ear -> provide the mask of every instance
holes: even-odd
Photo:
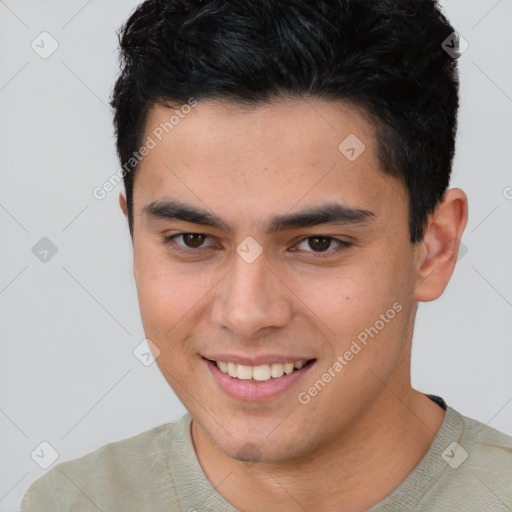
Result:
[[[119,198],[119,204],[122,211],[125,216],[126,219],[128,219],[128,215],[127,204],[126,196],[121,192],[120,191]],[[134,260],[133,259],[132,266],[132,272],[134,276],[136,275],[135,264]],[[132,244],[133,242],[133,236],[132,238]]]
[[[121,192],[120,191],[119,198],[119,204],[122,211],[126,218],[128,218],[127,207],[127,203],[126,196]]]
[[[444,291],[454,270],[460,245],[460,241],[468,220],[468,202],[466,194],[460,189],[454,188],[446,191],[442,201],[430,217],[423,241],[418,244],[417,253],[417,268],[414,295],[415,300],[426,302],[434,300],[440,297]]]

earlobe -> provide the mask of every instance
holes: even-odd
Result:
[[[447,191],[442,201],[431,216],[423,240],[420,244],[417,271],[417,276],[414,293],[415,300],[426,302],[439,298],[445,289],[453,272],[456,263],[462,235],[467,223],[468,213],[468,203],[466,194],[460,189],[453,188]]]

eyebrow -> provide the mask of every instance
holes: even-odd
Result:
[[[322,224],[343,225],[366,225],[376,218],[375,214],[368,210],[355,208],[337,203],[328,203],[320,206],[305,209],[294,213],[277,216],[271,219],[266,226],[266,233],[277,233],[299,228],[306,228]],[[233,234],[233,229],[219,217],[205,210],[176,201],[169,201],[153,201],[143,208],[143,212],[154,218],[172,220],[179,220],[204,226],[216,228]]]

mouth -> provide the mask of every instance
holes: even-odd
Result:
[[[280,363],[280,362],[261,364],[255,366],[239,364],[232,361],[211,360],[204,357],[203,358],[214,378],[223,390],[234,398],[253,401],[266,400],[275,398],[286,390],[290,388],[299,380],[314,366],[316,359],[305,359]]]

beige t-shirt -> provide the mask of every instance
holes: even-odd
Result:
[[[22,512],[175,512],[240,512],[226,501],[213,487],[202,470],[195,453],[190,434],[191,416],[187,413],[175,423],[168,423],[127,439],[108,444],[80,458],[59,464],[30,486],[23,500]],[[406,479],[382,501],[370,508],[369,512],[427,511],[432,512],[495,512],[512,510],[512,438],[475,420],[463,416],[448,406],[444,422],[424,457]]]

